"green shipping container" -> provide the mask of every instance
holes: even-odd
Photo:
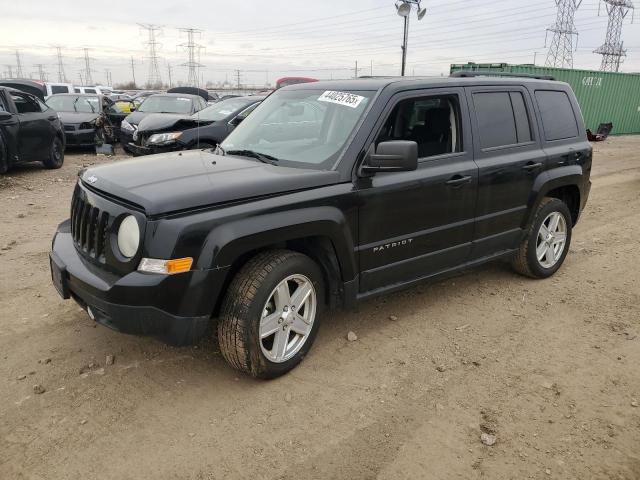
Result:
[[[512,65],[504,63],[466,64],[452,64],[450,69],[451,73],[459,71],[471,71],[505,73],[521,73],[525,74],[551,76],[558,80],[570,84],[575,93],[583,114],[586,126],[595,133],[600,123],[613,123],[613,134],[640,134],[640,74],[617,73],[597,71],[541,67],[532,65]]]

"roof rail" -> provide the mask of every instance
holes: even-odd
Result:
[[[507,77],[526,78],[536,79],[543,80],[555,80],[555,77],[548,75],[540,75],[521,73],[498,72],[492,71],[457,71],[450,74],[450,77],[466,78],[470,77],[489,76]]]

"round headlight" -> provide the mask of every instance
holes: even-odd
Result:
[[[133,257],[138,251],[140,239],[140,232],[138,223],[134,216],[128,215],[121,223],[118,232],[117,243],[118,241],[118,247],[122,255],[127,258]]]

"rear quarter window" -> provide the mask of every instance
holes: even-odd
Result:
[[[563,91],[537,90],[535,94],[539,108],[543,125],[544,134],[546,141],[552,141],[573,138],[578,136],[578,126],[571,102],[567,93]]]

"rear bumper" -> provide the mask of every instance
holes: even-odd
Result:
[[[50,259],[53,283],[63,298],[73,298],[97,322],[112,329],[128,334],[157,336],[166,342],[175,345],[191,344],[198,341],[205,333],[211,322],[211,315],[228,270],[224,269],[198,270],[172,276],[142,273],[135,271],[123,276],[112,274],[82,258],[74,246],[67,221],[60,225],[54,237]]]

